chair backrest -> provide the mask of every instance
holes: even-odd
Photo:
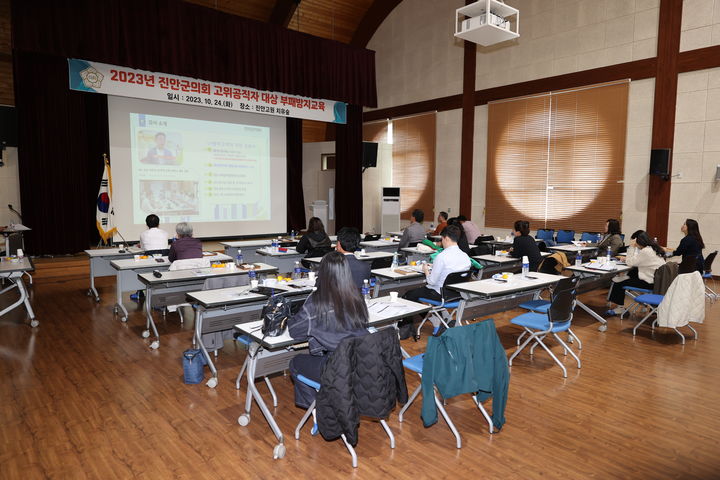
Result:
[[[543,259],[540,264],[538,270],[539,273],[553,274],[557,274],[556,266],[558,265],[557,259],[551,256],[548,256]]]
[[[470,253],[471,256],[475,256],[488,254],[492,254],[493,252],[493,248],[490,244],[482,243],[478,243],[476,247],[471,248]]]
[[[656,269],[654,273],[653,292],[655,294],[664,295],[669,287],[678,275],[679,265],[674,262],[670,261]]]
[[[368,234],[367,236],[366,234],[363,240],[364,241],[375,241],[380,239],[381,235],[379,234],[371,234],[373,235]]]
[[[170,271],[191,269],[198,268],[206,268],[210,266],[210,260],[206,256],[201,258],[185,259],[176,260],[172,262],[169,268]]]
[[[322,257],[326,254],[334,250],[332,247],[328,246],[329,247],[318,247],[313,249],[309,249],[307,253],[304,258],[307,258]]]
[[[242,286],[250,284],[248,275],[233,275],[231,276],[215,277],[207,278],[204,282],[202,290],[209,290]]]
[[[487,241],[491,241],[495,239],[492,235],[481,235],[475,239],[476,244],[480,242]]]
[[[712,265],[718,252],[719,251],[714,251],[707,256],[704,261],[704,267],[703,269],[705,273],[711,273],[712,271]]]
[[[570,243],[574,241],[575,231],[573,230],[559,230],[557,234],[556,239],[557,243]]]
[[[471,279],[471,271],[464,271],[462,272],[456,272],[448,274],[441,289],[443,298],[450,297],[455,297],[459,296],[459,292],[445,288],[449,285],[466,282]]]
[[[553,240],[555,234],[555,230],[553,229],[539,229],[536,234],[536,238],[544,240]]]
[[[387,257],[383,258],[379,258],[372,260],[371,265],[371,269],[375,269],[386,268],[390,267],[392,264],[392,257]]]
[[[572,320],[573,310],[575,305],[576,289],[580,277],[576,276],[571,276],[559,281],[553,289],[552,302],[548,311],[548,317],[551,322],[556,323],[570,321]]]
[[[582,232],[581,236],[580,241],[593,242],[595,242],[597,239],[598,232]]]

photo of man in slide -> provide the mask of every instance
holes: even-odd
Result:
[[[149,149],[146,156],[140,160],[141,162],[146,164],[165,165],[177,165],[177,158],[170,150],[166,148],[166,135],[162,132],[158,132],[155,136],[155,147]]]

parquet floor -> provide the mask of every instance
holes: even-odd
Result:
[[[359,468],[353,470],[343,444],[310,436],[307,428],[299,442],[291,434],[303,411],[293,406],[291,379],[280,376],[272,380],[280,396],[276,417],[286,435],[287,455],[283,460],[272,460],[273,434],[255,406],[251,425],[243,429],[236,422],[245,392],[235,390],[233,382],[245,355],[229,341],[217,360],[221,382],[216,389],[182,383],[181,352],[190,346],[191,325],[182,326],[172,313],[159,327],[164,340],[159,351],[151,351],[140,335],[145,320],[140,309],[132,310],[127,325],[112,317],[114,278],[99,279],[101,304],[86,296],[88,265],[83,257],[38,261],[31,298],[41,326],[33,331],[20,309],[0,319],[0,479],[255,478],[519,478],[609,479],[720,478],[720,325],[720,302],[708,308],[705,324],[699,326],[700,339],[682,346],[674,333],[661,332],[652,337],[646,328],[636,339],[631,336],[632,321],[613,319],[604,334],[584,312],[577,311],[574,329],[583,342],[581,371],[567,358],[569,376],[566,380],[545,353],[539,350],[532,361],[523,353],[512,368],[505,427],[499,434],[489,435],[478,411],[464,396],[449,400],[448,410],[463,436],[463,449],[456,450],[451,432],[442,421],[430,428],[423,428],[418,403],[400,425],[395,412],[388,421],[396,436],[397,448],[392,452],[379,425],[365,420],[360,427]],[[495,316],[500,338],[510,353],[519,330],[508,323],[515,311]],[[604,306],[604,291],[584,296],[584,301],[599,310]],[[411,353],[423,351],[425,341],[416,342],[403,341]],[[10,293],[0,298],[0,307],[11,303]],[[408,373],[409,389],[416,387],[417,379]]]

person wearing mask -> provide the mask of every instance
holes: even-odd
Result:
[[[319,383],[325,363],[329,356],[346,337],[364,335],[367,331],[369,316],[366,304],[354,282],[346,256],[339,252],[330,252],[322,258],[317,273],[316,290],[308,297],[300,311],[287,322],[290,336],[297,340],[308,340],[309,354],[299,354],[290,361],[289,368],[293,376],[302,375]],[[307,409],[315,399],[316,391],[301,382],[294,381],[295,405]]]
[[[433,235],[440,235],[440,234],[444,229],[447,226],[448,214],[447,212],[441,211],[438,216],[437,218],[438,224],[436,228],[430,233]]]
[[[199,258],[203,258],[202,243],[199,239],[193,238],[193,228],[189,223],[181,222],[176,225],[176,239],[172,244],[168,256],[170,262],[177,260]]]
[[[419,209],[415,209],[411,215],[411,224],[403,230],[403,234],[398,245],[398,251],[409,246],[411,244],[417,244],[426,238],[426,232],[422,224],[424,220],[424,212]]]
[[[358,288],[362,288],[365,279],[370,279],[371,273],[371,267],[370,262],[358,260],[353,253],[359,249],[360,235],[359,231],[355,228],[351,227],[343,227],[337,234],[336,250],[344,255],[348,263],[354,283]]]
[[[154,214],[151,214],[146,217],[146,224],[148,228],[140,234],[140,246],[146,254],[155,254],[157,253],[167,255],[169,251],[168,248],[168,233],[163,230],[158,228],[160,221],[158,216]]]
[[[519,220],[514,223],[514,235],[513,246],[510,250],[510,255],[515,258],[521,258],[524,256],[528,256],[530,271],[536,272],[542,258],[538,245],[534,238],[530,236],[530,229],[528,221]]]
[[[606,312],[606,316],[613,316],[622,313],[625,299],[624,287],[629,286],[653,290],[655,270],[665,264],[665,255],[663,249],[644,231],[640,231],[632,241],[628,248],[625,263],[630,267],[635,267],[627,273],[628,279],[612,283],[608,297],[611,309]]]
[[[475,244],[476,239],[482,235],[478,227],[464,215],[460,215],[456,218],[460,221],[464,230],[469,244]]]
[[[321,257],[332,250],[331,241],[325,230],[322,220],[317,217],[313,217],[309,219],[307,232],[301,238],[296,247],[297,252],[302,253],[306,253],[305,257]]]
[[[605,232],[601,239],[597,244],[598,250],[601,255],[606,253],[608,247],[610,247],[612,256],[616,256],[620,251],[624,244],[621,234],[619,221],[616,219],[608,219],[606,223]]]
[[[697,270],[702,274],[704,267],[704,260],[702,251],[705,247],[702,237],[699,231],[699,225],[697,221],[693,219],[687,219],[681,227],[681,231],[685,235],[676,249],[665,248],[666,252],[671,252],[672,256],[691,257],[696,259]]]
[[[431,272],[427,263],[423,264],[423,269],[426,279],[426,286],[417,288],[406,292],[403,298],[417,302],[421,298],[425,298],[440,301],[442,297],[441,290],[448,275],[452,273],[468,271],[471,266],[470,257],[457,246],[462,232],[461,226],[449,225],[441,234],[441,239],[443,250],[434,258]],[[413,318],[399,322],[401,339],[410,338],[414,333]],[[437,321],[433,318],[433,322]]]

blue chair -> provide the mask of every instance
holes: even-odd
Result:
[[[652,315],[656,314],[660,306],[665,300],[665,295],[655,294],[649,293],[651,294],[645,294],[635,297],[636,302],[649,308],[649,312],[637,324],[633,329],[633,336],[635,336],[637,329],[649,319]],[[673,283],[684,280],[680,277],[686,277],[690,275],[696,275],[700,272],[693,272],[691,273],[678,275],[673,281]],[[681,343],[685,345],[685,336],[680,332],[676,326],[670,326],[682,339]],[[695,340],[698,340],[698,333],[688,322],[686,325],[694,334]],[[651,324],[651,330],[654,330],[657,323],[657,317]]]
[[[455,319],[455,315],[461,300],[461,296],[458,292],[445,288],[449,285],[466,282],[472,277],[469,271],[461,272],[452,273],[447,276],[441,290],[441,300],[437,300],[425,298],[420,298],[419,302],[431,305],[432,306],[417,328],[416,335],[416,340],[420,338],[420,331],[426,321],[432,318],[436,318],[446,328],[450,328],[449,324]],[[451,314],[447,309],[452,309]],[[461,320],[456,323],[462,324]]]
[[[582,232],[580,240],[585,242],[594,243],[597,241],[598,236],[598,232]]]
[[[555,244],[554,238],[555,234],[555,229],[539,229],[536,234],[536,238],[544,241],[547,246],[554,246]]]
[[[642,304],[638,303],[635,299],[640,295],[647,294],[651,294],[654,292],[649,289],[645,289],[638,287],[631,286],[622,287],[626,296],[630,298],[632,302],[620,315],[621,320],[627,314],[632,314],[638,309],[642,307]]]
[[[556,236],[556,240],[557,244],[568,244],[574,242],[575,230],[559,230]]]
[[[715,287],[715,281],[711,270],[713,262],[718,252],[714,251],[705,258],[702,278],[705,282],[705,296],[709,299],[714,303],[718,298],[718,293],[714,290],[707,284],[707,280],[713,281],[713,287]]]
[[[570,329],[574,309],[577,284],[580,277],[568,277],[568,288],[560,289],[556,288],[553,294],[553,299],[546,314],[531,312],[520,315],[512,319],[511,323],[522,326],[525,330],[518,340],[518,347],[508,360],[511,366],[514,359],[530,342],[534,342],[530,349],[530,355],[534,354],[534,348],[538,345],[545,349],[555,362],[563,370],[563,377],[567,377],[567,371],[565,367],[543,341],[549,335],[553,336],[563,347],[565,356],[569,352],[577,363],[577,369],[581,368],[581,362],[579,358],[567,344],[557,334],[567,330],[574,338],[578,338]],[[526,333],[528,336],[522,344],[519,343]]]

